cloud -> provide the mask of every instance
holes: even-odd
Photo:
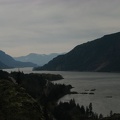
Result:
[[[119,25],[120,18],[119,14],[120,8],[119,6],[120,2],[119,0],[108,0],[104,1],[104,0],[99,1],[93,0],[40,0],[2,0],[0,2],[0,48],[11,55],[16,56],[27,54],[31,52],[43,53],[58,52],[67,52],[71,49],[77,45],[97,38],[109,33],[118,32],[120,29],[120,23]]]

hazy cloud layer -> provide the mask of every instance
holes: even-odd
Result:
[[[31,52],[40,53],[67,52],[77,45],[103,36],[103,35],[111,33],[120,31],[120,2],[119,0],[99,0],[101,1],[93,0],[0,0],[0,49],[13,56],[18,56],[27,54]]]

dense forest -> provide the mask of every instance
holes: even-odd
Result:
[[[86,108],[82,105],[76,104],[75,100],[73,99],[68,102],[62,102],[58,103],[58,100],[62,97],[67,94],[72,94],[70,90],[73,87],[70,85],[58,84],[54,84],[50,81],[63,79],[64,78],[60,75],[48,74],[34,74],[36,73],[25,74],[22,72],[14,72],[8,73],[4,71],[0,70],[0,120],[119,120],[120,118],[120,114],[115,114],[111,111],[109,116],[105,117],[101,114],[99,115],[93,111],[92,107],[92,103],[90,103]]]

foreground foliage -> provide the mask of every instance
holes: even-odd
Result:
[[[0,120],[43,120],[44,118],[42,114],[42,111],[40,106],[35,99],[33,99],[30,95],[26,93],[24,89],[16,85],[10,81],[6,80],[0,80],[0,94],[1,92],[0,97]]]
[[[47,79],[50,78],[47,75],[43,74],[25,74],[22,72],[13,72],[10,74],[6,72],[0,71],[0,120],[120,120],[120,114],[114,114],[111,112],[109,117],[103,117],[103,115],[99,115],[93,112],[92,107],[92,103],[90,103],[88,107],[81,106],[77,104],[76,104],[74,99],[67,102],[61,103],[57,104],[57,101],[63,96],[69,93],[71,93],[70,90],[72,87],[71,85],[65,86],[67,85],[56,84],[50,83],[51,79]]]

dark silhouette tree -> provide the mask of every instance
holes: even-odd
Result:
[[[91,117],[93,112],[92,111],[92,103],[90,103],[89,106],[89,114]]]

